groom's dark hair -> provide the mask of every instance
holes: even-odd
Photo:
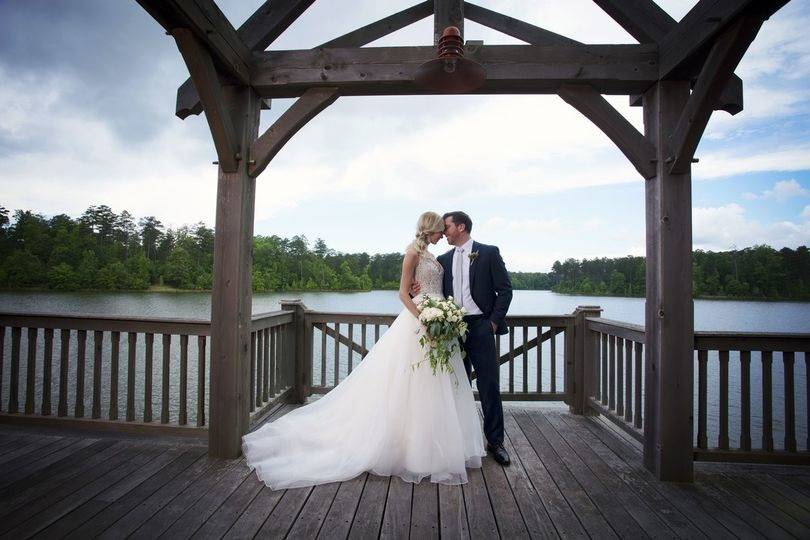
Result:
[[[469,216],[465,212],[461,211],[454,211],[443,214],[443,219],[451,217],[454,224],[458,225],[463,224],[465,225],[465,231],[470,234],[472,227],[472,222]]]

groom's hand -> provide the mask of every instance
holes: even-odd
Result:
[[[421,286],[419,282],[415,280],[414,280],[411,285],[410,292],[411,297],[414,297],[419,294],[421,290]]]

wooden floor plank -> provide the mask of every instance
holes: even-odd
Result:
[[[277,505],[285,492],[282,490],[272,490],[262,483],[262,487],[258,493],[250,502],[223,537],[227,539],[236,539],[253,538]],[[255,478],[255,474],[250,477]]]
[[[513,457],[513,462],[517,462],[525,472],[529,485],[526,489],[532,488],[539,499],[538,503],[530,498],[526,504],[537,513],[544,512],[552,522],[552,530],[546,530],[545,519],[541,516],[536,519],[540,522],[537,526],[541,531],[539,536],[552,537],[557,534],[564,538],[589,538],[579,520],[534,450],[510,411],[505,414],[505,423],[507,438],[504,444]],[[530,512],[522,510],[522,514],[528,525]],[[531,525],[528,530],[535,536],[532,529]]]
[[[380,535],[382,538],[401,539],[408,539],[410,532],[411,511],[413,492],[413,483],[406,482],[398,477],[392,477],[390,481]],[[422,481],[428,483],[430,478],[427,478]]]
[[[43,440],[43,436],[41,436],[30,434],[21,434],[4,444],[0,449],[0,460],[7,454],[15,451],[23,447],[39,441]]]
[[[200,539],[221,538],[233,525],[260,491],[264,485],[255,474],[249,474],[237,489],[232,492],[222,504],[205,522],[194,534],[191,538]]]
[[[810,494],[806,494],[804,490],[796,489],[772,475],[764,473],[752,474],[748,478],[757,484],[764,485],[791,501],[805,510],[810,511]]]
[[[44,538],[62,538],[100,512],[104,511],[108,506],[123,497],[156,474],[161,474],[164,468],[170,464],[183,453],[181,449],[170,447],[161,449],[140,466],[109,487],[98,493],[58,519],[37,534]]]
[[[487,491],[482,471],[478,469],[469,469],[468,474],[468,483],[462,486],[469,528],[469,534],[472,539],[483,538],[493,538],[498,537],[498,528]]]
[[[305,504],[296,519],[289,533],[289,538],[315,538],[318,534],[340,486],[339,482],[318,485],[314,487]]]
[[[166,538],[177,539],[190,538],[199,528],[203,526],[206,520],[211,517],[233,492],[237,490],[251,472],[242,458],[227,470],[226,474],[222,476],[220,480],[207,487],[204,494],[191,506],[161,535]]]
[[[199,448],[184,451],[180,456],[147,480],[134,489],[125,496],[115,501],[70,533],[66,538],[77,540],[94,537],[100,534],[122,517],[192,465],[203,458],[204,451]]]
[[[95,443],[98,439],[85,438],[87,439],[68,438],[64,439],[65,444],[60,448],[52,446],[48,447],[51,450],[40,455],[29,455],[24,457],[16,466],[12,465],[13,469],[0,476],[0,491],[13,484],[21,480],[24,482],[30,482],[29,477],[40,471],[49,467],[55,463],[60,463],[70,456]]]
[[[463,491],[461,486],[438,485],[439,497],[440,538],[460,539],[465,540],[470,538],[469,527],[467,517]]]
[[[553,480],[572,508],[585,529],[591,536],[600,537],[617,537],[612,528],[586,492],[546,440],[529,416],[524,412],[516,412],[514,416],[523,433],[549,473]]]
[[[722,525],[712,514],[712,509],[704,508],[696,497],[684,491],[677,485],[670,483],[656,481],[656,485],[659,490],[678,511],[688,518],[703,534],[710,538],[734,538],[731,532]],[[609,448],[619,456],[639,475],[650,474],[644,467],[641,461],[641,454],[632,444],[619,438],[592,420],[586,418],[584,425]]]
[[[135,532],[139,527],[196,484],[208,474],[215,475],[224,467],[228,465],[226,461],[204,456],[160,488],[122,516],[98,536],[110,540],[126,537]]]
[[[20,462],[19,458],[30,457],[47,450],[53,447],[57,449],[62,447],[65,442],[66,437],[38,437],[19,447],[12,451],[6,453],[0,457],[0,477],[9,471],[14,470],[15,464]]]
[[[659,516],[656,510],[629,485],[612,469],[586,444],[578,437],[570,426],[564,422],[561,414],[546,414],[543,418],[554,428],[561,439],[565,441],[582,461],[593,473],[605,488],[609,496],[620,503],[646,533],[652,538],[677,538],[676,534]]]
[[[804,523],[791,514],[790,508],[786,508],[780,497],[772,497],[764,493],[760,486],[746,482],[744,478],[733,474],[723,474],[723,479],[732,490],[744,497],[754,505],[772,521],[784,529],[799,537],[810,537],[810,524]]]
[[[323,539],[339,538],[343,539],[347,538],[353,522],[368,474],[364,473],[353,479],[341,483],[318,534],[318,538]]]
[[[482,473],[499,534],[503,538],[529,538],[529,534],[516,499],[506,475],[505,468],[511,469],[517,465],[504,467],[495,462],[490,456],[483,459]]]
[[[377,537],[382,523],[390,480],[391,478],[369,474],[367,478],[349,534],[349,538],[364,538]]]
[[[211,490],[211,488],[224,480],[233,467],[238,464],[241,460],[233,460],[217,459],[206,472],[189,485],[179,494],[145,521],[132,533],[131,537],[137,539],[150,539],[157,538],[165,532],[192,507]]]
[[[148,461],[157,457],[163,450],[153,445],[135,445],[115,457],[124,459],[118,462],[110,469],[99,475],[65,497],[61,497],[55,502],[39,509],[23,521],[19,521],[7,534],[11,537],[20,538],[26,538],[44,529],[52,523],[93,497],[126,477]],[[9,517],[17,517],[17,513]]]
[[[303,487],[285,490],[280,500],[257,533],[257,536],[261,538],[284,538],[288,533],[313,490],[313,487]]]
[[[439,539],[439,510],[438,485],[431,482],[423,481],[413,486],[413,501],[411,515],[409,537],[416,539]]]
[[[631,466],[605,444],[589,430],[587,426],[590,422],[584,418],[571,415],[560,416],[572,428],[571,437],[576,436],[614,472],[619,477],[648,504],[659,517],[666,522],[670,529],[680,538],[704,538],[707,537],[658,490],[659,482],[645,469]],[[636,460],[640,464],[641,455],[637,455]]]

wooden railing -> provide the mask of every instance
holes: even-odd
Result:
[[[507,316],[508,335],[499,336],[496,343],[501,370],[501,387],[503,400],[548,400],[569,402],[571,371],[573,367],[573,315],[558,316]],[[327,312],[307,312],[306,334],[311,354],[307,368],[308,392],[316,394],[326,393],[347,376],[364,357],[394,320],[395,315]]]
[[[289,400],[295,386],[295,338],[294,311],[277,311],[253,316],[251,329],[249,410],[252,424],[262,421],[276,406]]]
[[[810,464],[810,438],[808,431],[810,381],[809,368],[810,334],[695,332],[695,460]],[[644,440],[644,327],[598,318],[588,318],[586,326],[586,391],[588,407],[604,416],[640,442]],[[796,352],[803,356],[803,381],[795,381]],[[730,432],[730,414],[736,403],[740,412],[735,417],[733,438]],[[803,429],[805,441],[797,442],[798,428]],[[758,385],[751,384],[752,370],[758,377]],[[801,412],[796,415],[797,403],[801,405]],[[751,440],[758,434],[759,441]]]

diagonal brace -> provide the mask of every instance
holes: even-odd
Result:
[[[679,174],[687,171],[695,151],[712,113],[713,106],[745,52],[756,36],[763,22],[761,18],[741,17],[718,38],[708,56],[689,99],[686,104],[668,144],[670,168],[671,173]]]
[[[248,172],[251,177],[256,178],[268,165],[273,158],[290,139],[298,131],[319,113],[334,102],[339,96],[338,88],[315,88],[307,91],[264,133],[251,146],[251,160]]]
[[[190,30],[185,28],[177,28],[171,31],[180,52],[188,68],[193,82],[200,96],[215,146],[221,168],[225,172],[235,172],[238,164],[238,145],[232,120],[225,106],[220,80],[212,59],[206,48]]]

